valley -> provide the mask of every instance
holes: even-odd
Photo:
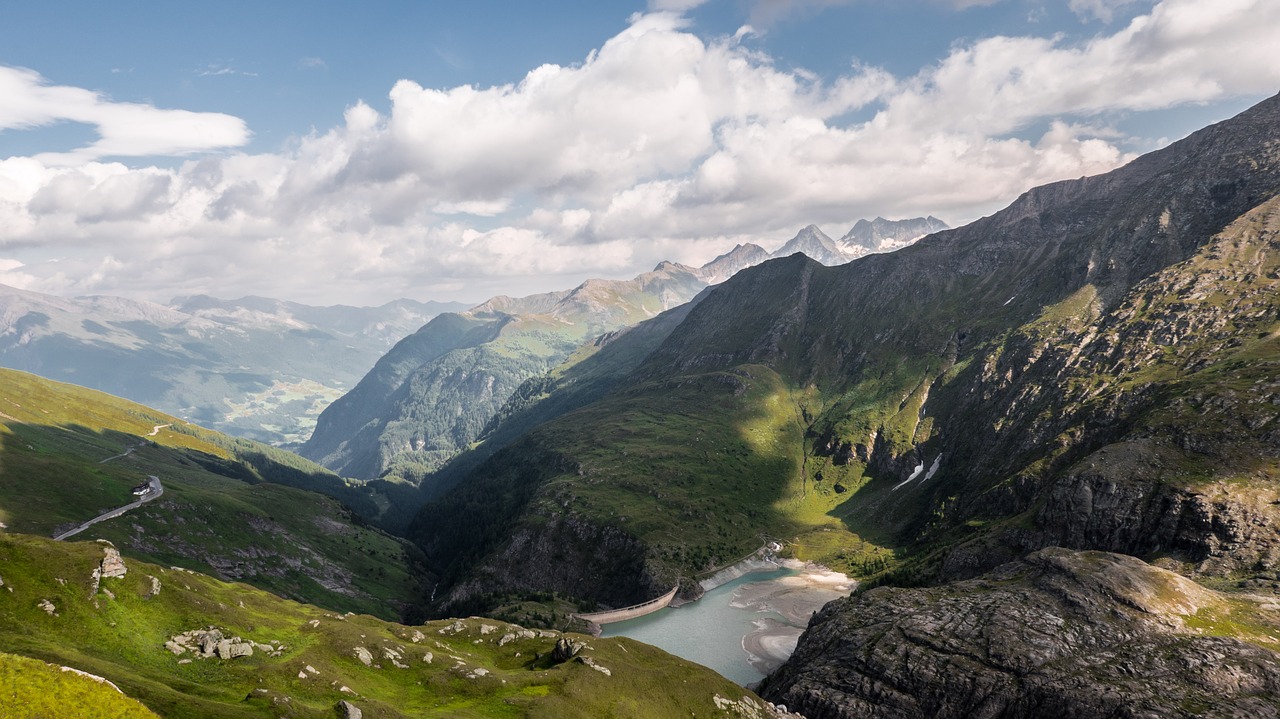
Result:
[[[232,439],[114,397],[11,370],[0,370],[0,519],[9,531],[80,540],[110,539],[128,555],[205,572],[228,579],[243,579],[282,595],[344,611],[361,611],[392,619],[413,602],[417,584],[413,563],[416,552],[402,541],[355,521],[352,510],[325,496],[286,485],[329,486],[331,493],[342,494],[343,480],[288,453],[244,440]],[[139,499],[131,493],[142,482],[160,486]],[[104,513],[117,515],[86,527],[83,523]]]
[[[1280,0],[627,0],[604,3],[73,3],[8,3],[0,27],[0,719],[1280,719]]]
[[[388,348],[438,313],[466,309],[461,303],[422,303],[402,299],[377,307],[317,307],[259,297],[227,301],[205,296],[177,297],[166,305],[107,296],[65,298],[0,286],[0,365],[108,392],[220,431],[271,444],[295,444],[307,440],[322,409],[350,389]]]
[[[146,406],[13,370],[0,370],[0,578],[0,628],[7,652],[99,673],[162,716],[323,716],[356,704],[373,716],[788,716],[1120,716],[1266,716],[1280,711],[1280,492],[1275,485],[1280,449],[1280,95],[1109,173],[1032,188],[999,213],[917,239],[886,220],[862,221],[838,242],[809,225],[775,255],[746,244],[698,269],[666,262],[632,280],[589,280],[570,290],[489,302],[436,316],[393,346],[349,392],[327,405],[301,452],[329,468],[272,446],[219,434]],[[664,598],[675,587],[673,607],[606,628],[601,639],[578,616]],[[737,577],[722,572],[765,544],[783,549],[789,571]],[[117,549],[135,572],[85,590],[94,557]],[[618,635],[639,638],[722,672],[718,674]],[[41,681],[36,667],[6,660],[24,681]],[[74,638],[83,625],[96,644]]]

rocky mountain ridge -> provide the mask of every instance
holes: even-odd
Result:
[[[745,243],[697,268],[666,261],[632,280],[588,280],[573,289],[517,298],[497,296],[463,313],[441,317],[392,349],[361,383],[322,416],[312,437],[299,452],[346,476],[417,484],[442,468],[446,462],[480,438],[486,425],[524,382],[544,375],[601,335],[633,325],[693,299],[699,292],[771,257],[757,245]],[[816,227],[805,228],[779,252],[803,252],[830,262],[847,261],[846,252],[834,246]],[[875,232],[898,233],[894,242],[907,242],[911,231],[938,223],[923,219],[894,223],[880,220]],[[866,246],[853,248],[865,254]]]
[[[838,240],[834,240],[813,223],[801,229],[797,234],[768,256],[771,260],[786,257],[798,252],[827,266],[840,265],[869,254],[889,252],[905,247],[930,234],[950,229],[947,224],[932,216],[893,221],[878,217],[873,220],[859,219],[848,232]]]
[[[666,262],[632,280],[588,280],[572,290],[519,298],[497,297],[462,313],[443,313],[392,348],[353,390],[335,402],[320,416],[315,432],[299,452],[347,476],[370,479],[388,476],[415,484],[476,439],[488,421],[523,381],[551,370],[584,343],[604,333],[630,325],[687,302],[707,285],[697,269]]]
[[[502,592],[552,590],[613,605],[643,601],[677,580],[754,549],[761,533],[795,538],[795,549],[885,584],[932,585],[974,577],[1049,545],[1132,553],[1189,577],[1270,591],[1278,581],[1276,469],[1280,440],[1273,403],[1280,350],[1280,272],[1275,264],[1280,178],[1280,97],[1107,174],[1035,188],[992,217],[926,238],[902,250],[828,268],[801,256],[778,259],[747,270],[706,294],[629,375],[598,401],[547,423],[479,467],[453,492],[424,507],[414,538],[430,558],[464,555],[467,562],[440,567],[444,602],[483,602]],[[549,550],[594,550],[590,571],[544,573]],[[633,567],[626,597],[603,593],[598,566]],[[1198,651],[1180,640],[1164,646],[1160,661],[1191,662]],[[1265,687],[1273,651],[1268,647],[1248,672]],[[1100,673],[1100,692],[1132,692],[1115,674]],[[898,688],[909,696],[928,693],[923,678]],[[981,682],[978,669],[959,665],[960,681]],[[834,687],[860,681],[852,674],[826,674]],[[472,528],[445,521],[467,506]],[[1044,684],[1065,692],[1070,676],[1057,674]],[[1028,716],[1025,704],[1012,704],[1009,716]]]

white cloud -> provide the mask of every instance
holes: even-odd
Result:
[[[749,12],[750,22],[761,28],[766,28],[792,16],[818,13],[827,8],[853,4],[861,0],[752,0]],[[956,10],[964,10],[969,8],[994,5],[1006,0],[928,0],[935,4],[950,7]],[[1105,2],[1108,0],[1070,0],[1074,2]],[[680,0],[673,0],[672,5],[680,5]],[[692,5],[702,4],[706,0],[699,0]],[[912,0],[892,0],[896,2],[907,2]],[[1119,3],[1126,0],[1112,0]]]
[[[709,0],[649,0],[648,6],[651,11],[660,12],[668,11],[672,12],[683,13],[702,5]]]
[[[1058,38],[992,37],[956,47],[936,63],[906,77],[863,65],[828,83],[785,69],[730,38],[700,40],[676,11],[641,16],[577,65],[536,67],[519,83],[494,87],[428,88],[407,79],[394,84],[385,115],[358,101],[334,129],[300,138],[280,153],[206,157],[169,169],[91,161],[58,167],[49,156],[0,160],[0,256],[0,279],[47,291],[124,294],[162,299],[178,294],[270,294],[310,301],[380,302],[397,295],[472,297],[555,288],[588,275],[632,275],[661,259],[704,260],[740,241],[775,244],[809,221],[838,230],[859,217],[935,214],[956,222],[992,211],[1034,184],[1109,170],[1130,157],[1107,122],[1112,113],[1151,110],[1275,91],[1280,77],[1271,46],[1280,26],[1280,3],[1263,0],[1166,0],[1125,26],[1076,45]],[[105,127],[116,104],[76,88],[48,88],[33,72],[8,70],[0,75],[23,99],[44,88],[92,107]],[[147,107],[148,135],[192,152],[186,116]],[[0,128],[17,128],[64,118],[29,100],[0,105]],[[247,137],[240,123],[215,148]]]
[[[63,153],[46,153],[36,158],[47,164],[74,164],[109,156],[132,157],[155,155],[179,155],[243,145],[250,139],[247,127],[239,118],[219,113],[161,109],[146,104],[114,102],[95,92],[75,87],[49,85],[37,72],[21,68],[0,66],[0,97],[6,98],[0,105],[0,131],[19,130],[44,126],[64,120],[96,126],[100,138],[90,145]]]
[[[1069,0],[1068,4],[1070,9],[1083,19],[1093,18],[1109,24],[1113,19],[1115,11],[1123,7],[1135,4],[1142,0]]]

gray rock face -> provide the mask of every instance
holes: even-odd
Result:
[[[789,256],[796,253],[801,253],[827,266],[843,264],[853,259],[854,255],[846,255],[836,243],[815,225],[809,225],[802,229],[791,239],[772,254],[770,258],[780,258]]]
[[[867,717],[1257,717],[1280,716],[1280,654],[1240,640],[1199,635],[1187,627],[1188,618],[1229,611],[1228,599],[1178,575],[1123,555],[1049,548],[1003,566],[981,578],[928,589],[880,588],[830,604],[815,616],[791,660],[765,681],[761,695],[813,719],[848,719]]]
[[[110,578],[123,577],[127,573],[127,569],[119,552],[114,546],[108,545],[103,546],[104,557],[101,562],[100,567],[102,578]]]
[[[252,656],[253,652],[253,647],[252,643],[225,639],[218,642],[216,649],[217,656],[222,659],[232,659],[247,656]]]
[[[363,715],[362,711],[353,704],[344,700],[338,703],[336,707],[338,717],[341,719],[362,719]]]
[[[552,652],[552,658],[555,662],[560,663],[567,661],[573,658],[583,649],[584,645],[566,637],[561,637],[556,643]]]
[[[735,246],[730,252],[721,255],[698,269],[699,275],[709,284],[717,284],[726,280],[741,270],[755,265],[769,259],[769,253],[757,245],[748,243]]]

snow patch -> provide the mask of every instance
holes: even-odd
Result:
[[[915,468],[908,478],[904,480],[892,488],[890,492],[895,491],[916,479],[925,469],[925,465],[921,461]]]

